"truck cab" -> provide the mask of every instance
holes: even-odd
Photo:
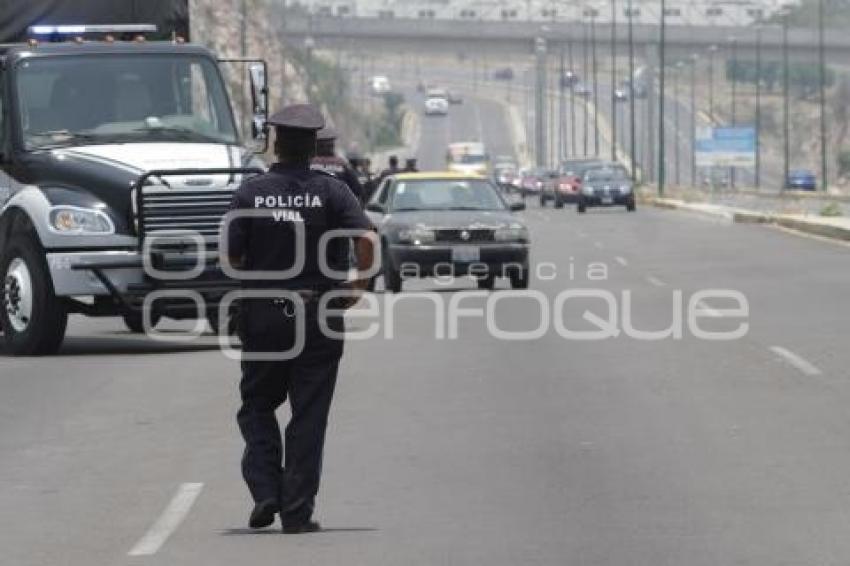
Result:
[[[69,314],[122,317],[134,332],[155,324],[161,317],[217,319],[216,302],[237,284],[222,273],[217,261],[220,226],[234,191],[244,176],[263,171],[263,164],[241,139],[217,59],[208,49],[181,42],[116,41],[109,36],[103,40],[0,45],[0,317],[6,350],[19,355],[51,354],[62,344]],[[253,136],[262,139],[266,112],[265,65],[260,61],[251,71],[254,100]]]

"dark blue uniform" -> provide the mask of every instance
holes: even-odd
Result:
[[[310,519],[319,485],[326,425],[343,347],[343,340],[325,336],[318,323],[317,301],[308,299],[302,321],[296,321],[284,304],[272,299],[248,299],[243,301],[240,330],[244,352],[286,352],[294,345],[297,322],[304,322],[305,344],[300,354],[288,361],[243,361],[240,388],[242,403],[237,418],[246,446],[242,462],[243,475],[255,502],[278,498],[284,524],[298,524]],[[322,234],[332,229],[356,229],[366,231],[371,227],[356,198],[343,182],[320,172],[274,165],[269,173],[245,181],[235,194],[232,205],[234,209],[268,209],[268,217],[233,220],[228,234],[229,256],[243,258],[243,270],[285,270],[293,265],[295,254],[295,225],[303,225],[306,235],[306,253],[304,267],[298,276],[287,280],[242,282],[246,288],[312,289],[320,293],[337,283],[319,271],[318,242]],[[328,251],[330,265],[344,265],[349,242],[336,238]],[[289,398],[292,417],[286,428],[284,452],[275,411]],[[343,328],[342,317],[327,321],[330,327],[340,332]]]

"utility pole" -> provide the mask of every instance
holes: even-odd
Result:
[[[616,0],[611,0],[611,162],[617,162],[617,127],[618,129],[616,92],[617,86],[617,72],[616,51],[617,43],[616,38],[617,20],[616,7],[617,5]]]
[[[820,107],[820,134],[821,156],[821,177],[822,189],[825,193],[828,189],[828,159],[826,111],[826,74],[825,51],[825,33],[824,6],[825,0],[818,0],[818,23],[819,21],[818,36],[819,71],[820,79],[819,89]]]
[[[629,54],[629,94],[630,116],[630,145],[631,177],[634,184],[637,180],[637,167],[636,162],[637,158],[636,151],[636,129],[634,76],[635,72],[635,60],[633,30],[633,5],[632,0],[628,0],[628,32]]]
[[[790,93],[789,89],[790,85],[789,52],[788,37],[788,14],[787,10],[783,14],[782,32],[783,37],[782,44],[783,70],[783,119],[784,141],[784,153],[783,176],[781,190],[785,190],[787,184],[790,171]]]
[[[659,54],[659,99],[658,106],[659,110],[658,123],[659,147],[657,181],[657,189],[659,197],[664,195],[665,181],[665,140],[664,121],[665,99],[665,67],[666,15],[666,0],[661,0],[660,29]]]

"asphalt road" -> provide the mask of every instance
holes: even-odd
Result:
[[[318,513],[327,532],[296,537],[246,530],[249,498],[239,475],[241,444],[235,424],[238,366],[221,355],[208,337],[205,344],[157,343],[125,333],[117,322],[73,319],[66,348],[55,358],[0,360],[0,563],[12,565],[235,564],[570,564],[595,565],[842,564],[850,553],[847,525],[850,468],[848,354],[848,247],[757,226],[731,225],[672,211],[594,210],[587,214],[534,207],[524,213],[532,234],[536,297],[551,306],[564,290],[592,289],[615,297],[619,337],[584,341],[561,337],[552,321],[535,340],[512,341],[496,338],[475,315],[459,322],[458,339],[436,339],[434,304],[413,294],[394,306],[393,337],[384,324],[375,338],[348,343],[331,420]],[[727,342],[699,339],[685,323],[682,339],[642,340],[627,336],[623,312],[629,310],[633,328],[658,330],[670,326],[678,291],[686,301],[706,288],[736,290],[748,299],[746,317],[720,312],[730,304],[706,298],[699,327],[721,333],[749,323],[745,337]],[[499,106],[469,100],[443,120],[424,121],[422,162],[439,164],[446,140],[477,127],[479,113],[485,140],[494,148],[502,143]],[[502,291],[493,318],[502,330],[532,329],[541,323],[541,307]],[[600,299],[572,299],[563,304],[564,325],[573,330],[599,329],[584,317],[586,310],[604,318],[609,310]],[[472,286],[464,280],[446,290],[433,283],[410,284],[409,289],[434,290],[446,302],[457,296],[465,308],[484,307],[487,298],[463,293]],[[369,321],[351,320],[352,329],[363,330]],[[627,310],[622,291],[632,292],[632,307]]]

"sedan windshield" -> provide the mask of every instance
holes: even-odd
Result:
[[[418,180],[416,181],[401,181],[396,184],[392,201],[392,210],[397,212],[404,211],[433,210],[502,210],[506,208],[504,202],[490,183],[484,180]]]
[[[626,181],[629,179],[628,174],[624,169],[616,168],[607,168],[605,169],[592,169],[586,172],[584,178],[585,182],[613,182]]]
[[[111,55],[80,57],[74,56],[25,60],[18,67],[17,81],[20,104],[20,120],[26,149],[88,144],[142,142],[191,142],[236,143],[238,139],[221,79],[216,66],[212,61],[200,56]]]

